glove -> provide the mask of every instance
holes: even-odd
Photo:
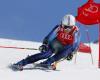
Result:
[[[43,41],[43,44],[48,44],[48,37],[45,37]]]
[[[43,46],[42,44],[39,48],[39,51],[44,52],[48,51],[48,45],[43,44]]]
[[[71,61],[73,58],[73,54],[68,54],[68,56],[64,59],[68,59],[66,60]]]

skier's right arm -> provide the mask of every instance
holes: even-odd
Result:
[[[50,38],[53,34],[53,32],[57,29],[59,25],[56,25],[49,33],[43,40],[43,44],[48,44],[48,42]]]
[[[58,25],[57,25],[50,31],[52,32],[48,32],[50,33],[43,39],[43,43],[39,48],[40,51],[43,52],[47,51],[48,49],[48,44],[50,40],[50,39],[53,35],[53,34],[58,27]]]

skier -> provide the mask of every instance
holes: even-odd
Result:
[[[35,63],[35,62],[43,59],[47,59],[39,64],[41,64],[41,67],[45,67],[47,68],[52,65],[52,63],[56,62],[62,59],[67,58],[67,60],[71,60],[75,51],[77,51],[79,44],[80,38],[79,34],[79,30],[77,26],[75,26],[75,17],[73,15],[67,14],[69,15],[65,15],[62,20],[60,24],[55,26],[49,34],[45,37],[43,41],[43,45],[39,48],[41,52],[37,54],[29,56],[26,58],[20,61],[15,64],[13,64],[13,67],[19,70],[21,70],[24,68],[22,67],[28,64]]]

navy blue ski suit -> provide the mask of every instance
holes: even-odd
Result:
[[[43,43],[44,44],[48,46],[48,49],[45,51],[38,53],[34,55],[29,56],[26,58],[18,62],[17,64],[22,64],[22,66],[24,66],[28,64],[30,64],[43,59],[47,59],[42,63],[50,65],[56,61],[60,61],[59,60],[68,56],[68,54],[70,54],[76,50],[78,49],[79,43],[80,41],[79,30],[75,31],[73,35],[74,35],[74,39],[73,44],[63,45],[62,44],[58,39],[57,41],[56,30],[60,27],[62,26],[60,25],[56,25],[48,35],[44,38]]]

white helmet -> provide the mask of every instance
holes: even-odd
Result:
[[[74,26],[75,24],[75,17],[73,15],[67,14],[69,15],[65,15],[62,20],[62,22],[61,20],[62,25],[69,26]]]

